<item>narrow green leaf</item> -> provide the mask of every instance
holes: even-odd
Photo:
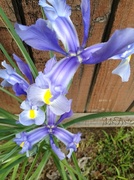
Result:
[[[14,143],[11,139],[11,141],[3,142],[2,143],[0,146],[0,151],[3,151],[8,149],[9,147],[12,148],[16,145]]]
[[[1,168],[0,170],[0,174],[4,173],[10,170],[16,165],[20,163],[27,158],[25,157],[20,157],[20,158],[14,161],[4,168]]]
[[[13,169],[10,169],[5,172],[1,174],[0,175],[0,180],[5,180],[8,175],[11,171]]]
[[[11,65],[11,66],[15,68],[17,73],[23,77],[22,73],[21,72],[15,63],[9,55],[5,49],[2,45],[3,44],[0,44],[0,48],[3,53]]]
[[[29,179],[29,180],[33,180],[38,179],[40,175],[48,160],[51,154],[51,152],[50,151],[46,151],[43,157],[42,158],[41,162],[40,163],[35,171]]]
[[[33,169],[35,165],[36,164],[39,157],[39,153],[37,153],[33,161],[31,166],[30,167],[29,171],[28,172],[26,176],[25,174],[25,180],[27,180],[32,173],[33,171]]]
[[[18,116],[11,113],[7,111],[2,108],[0,108],[0,120],[1,118],[2,117],[11,118],[11,121],[13,119],[14,120],[18,119]]]
[[[0,87],[0,90],[4,92],[15,99],[19,102],[20,102],[21,104],[22,100],[7,90],[2,87]]]
[[[52,150],[51,148],[51,152],[53,159],[53,160],[57,168],[57,169],[59,172],[63,180],[64,178],[66,180],[67,178],[67,174],[64,168],[63,162],[62,164],[61,162],[57,156]],[[57,144],[56,143],[56,145],[57,145]]]
[[[76,171],[79,173],[78,178],[80,180],[84,180],[86,178],[84,178],[80,169],[78,163],[75,153],[73,151],[72,155],[72,159],[74,163]]]
[[[19,165],[18,163],[14,168],[12,175],[11,180],[15,180],[16,178],[17,173]]]
[[[4,155],[6,156],[1,159],[0,160],[2,162],[3,162],[9,158],[18,150],[18,146],[16,146],[16,147],[12,149],[13,150],[8,153],[9,154]]]
[[[64,180],[69,180],[67,178],[66,171],[65,171],[63,163],[60,161],[59,162],[61,168],[62,176]]]
[[[53,51],[49,51],[50,58],[52,58],[54,55]]]
[[[25,174],[25,172],[24,172],[26,168],[28,160],[28,158],[26,159],[25,160],[21,168],[20,177],[20,179],[18,180],[24,180]]]
[[[13,137],[15,133],[12,133],[12,134],[5,136],[1,137],[0,140],[0,141]]]
[[[66,159],[65,159],[61,161],[67,169],[71,171],[78,176],[80,176],[82,180],[86,180],[86,179],[83,175],[73,168],[71,168],[73,167],[69,165]]]

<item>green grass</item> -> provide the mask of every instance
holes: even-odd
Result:
[[[83,173],[87,179],[96,180],[121,180],[119,179],[126,180],[133,180],[134,178],[134,129],[132,128],[116,128],[118,129],[104,130],[100,129],[90,132],[90,130],[89,129],[85,130],[84,134],[85,134],[77,155],[81,159],[82,155],[90,159],[86,162],[86,163],[83,170]]]

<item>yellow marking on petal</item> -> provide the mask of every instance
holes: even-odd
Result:
[[[74,143],[76,146],[76,148],[79,148],[79,143]]]
[[[52,97],[52,95],[50,89],[48,89],[45,91],[44,98],[44,102],[49,105],[51,103],[50,100]]]
[[[23,141],[20,145],[20,147],[22,147],[23,149],[24,143]]]
[[[35,119],[36,115],[36,111],[32,109],[30,110],[29,111],[29,115],[30,119]]]
[[[131,58],[131,54],[130,56],[128,56],[127,60],[128,58],[128,62],[129,62]]]

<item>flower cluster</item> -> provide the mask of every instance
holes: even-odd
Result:
[[[50,146],[60,159],[64,159],[65,155],[55,143],[53,138],[55,137],[65,144],[66,147],[69,152],[67,157],[71,156],[72,152],[77,150],[78,145],[81,139],[81,133],[74,134],[65,129],[60,126],[61,122],[72,115],[71,104],[72,100],[68,100],[66,96],[68,90],[68,86],[78,68],[82,64],[96,64],[109,59],[121,59],[121,62],[115,70],[114,68],[113,73],[120,75],[123,81],[128,81],[130,74],[130,67],[129,63],[131,55],[134,51],[134,28],[128,28],[115,31],[111,38],[106,42],[93,45],[85,48],[88,36],[90,23],[90,5],[89,0],[81,0],[81,9],[83,20],[83,39],[82,44],[80,44],[76,30],[70,18],[71,12],[70,6],[66,4],[66,0],[39,0],[39,4],[43,9],[48,20],[38,19],[35,24],[28,26],[21,25],[17,23],[15,25],[15,29],[20,38],[26,43],[35,49],[49,51],[54,51],[62,54],[65,57],[57,62],[55,55],[46,63],[46,66],[43,72],[39,72],[34,81],[28,65],[22,61],[19,57],[14,54],[13,56],[20,70],[27,78],[28,82],[21,76],[9,65],[5,61],[1,63],[5,69],[0,69],[0,77],[4,79],[1,84],[4,87],[11,86],[17,96],[21,95],[25,95],[26,99],[22,102],[20,107],[22,111],[19,116],[19,123],[25,126],[35,125],[39,126],[31,131],[18,133],[14,140],[22,149],[19,153],[26,153],[29,157],[29,152],[35,144],[49,137]],[[63,42],[64,49],[59,45],[59,41]]]

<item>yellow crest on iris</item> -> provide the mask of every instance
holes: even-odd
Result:
[[[32,109],[30,110],[29,111],[29,115],[30,119],[35,119],[36,117],[36,111]]]
[[[45,93],[44,94],[44,100],[45,104],[49,105],[51,103],[50,100],[52,97],[52,95],[50,89],[46,89]]]
[[[22,147],[23,149],[24,143],[23,141],[20,145],[20,147]]]

